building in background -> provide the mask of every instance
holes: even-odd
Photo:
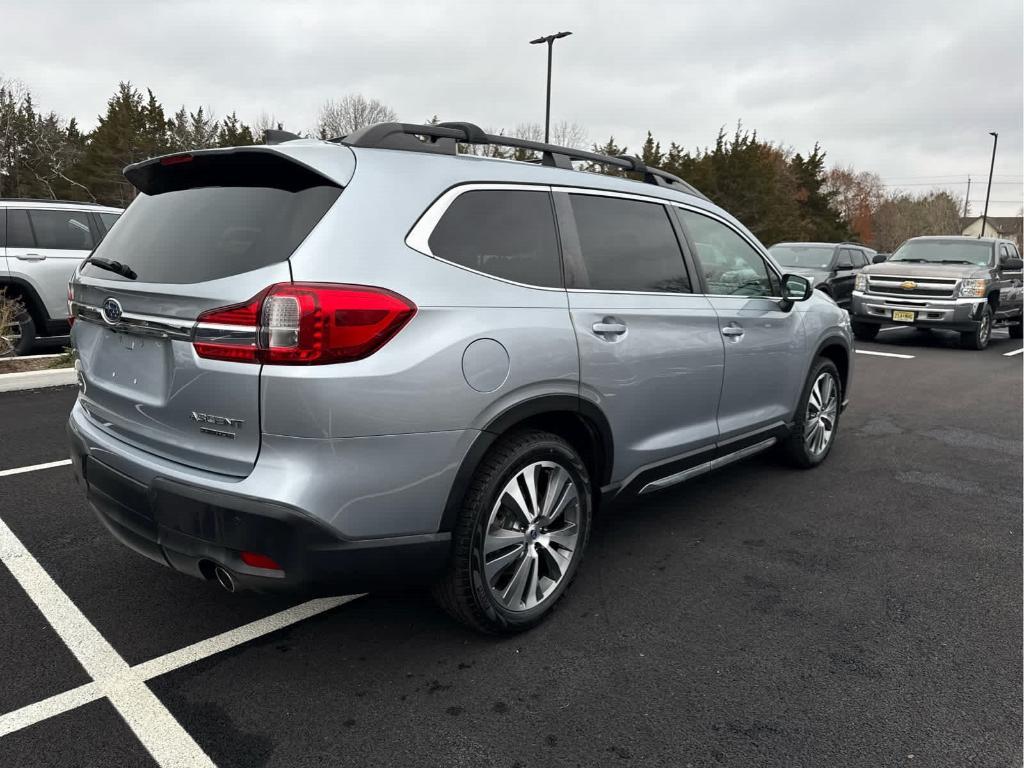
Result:
[[[982,217],[967,217],[961,219],[961,230],[963,235],[974,237],[982,236],[987,237],[999,237],[1013,240],[1017,244],[1018,251],[1022,251],[1022,231],[1024,231],[1024,217],[1019,216],[1011,217],[995,217],[989,216],[985,222],[984,232],[982,234]]]

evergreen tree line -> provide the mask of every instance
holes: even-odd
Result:
[[[688,150],[674,141],[664,145],[650,133],[637,153],[644,163],[680,176],[743,222],[762,242],[858,240],[888,251],[914,234],[959,234],[959,200],[945,192],[920,195],[886,194],[877,175],[848,168],[825,168],[826,152],[817,144],[807,154],[790,150],[738,125],[731,134],[721,129],[713,146]],[[134,190],[121,174],[124,166],[153,156],[199,148],[249,145],[262,141],[264,128],[285,128],[276,118],[262,115],[249,126],[233,112],[219,120],[202,107],[190,112],[184,105],[169,115],[151,90],[141,91],[129,83],[120,83],[92,132],[81,132],[77,120],[38,109],[28,89],[15,81],[0,80],[0,197],[77,199],[126,207],[134,196]],[[394,110],[379,101],[355,94],[323,103],[315,126],[304,134],[326,138],[343,135],[373,122],[399,119]],[[553,125],[552,143],[580,148],[588,144],[586,131],[576,123],[562,122]],[[530,151],[490,146],[461,148],[473,154],[519,160],[536,159]],[[488,129],[490,133],[542,141],[544,129],[537,123],[521,123],[509,131]],[[592,151],[613,156],[631,153],[611,136],[604,144],[591,144]],[[615,175],[631,175],[619,168],[585,162],[583,169]],[[436,115],[426,122],[440,122]]]

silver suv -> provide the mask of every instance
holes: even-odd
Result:
[[[387,584],[432,584],[439,602],[455,617],[484,632],[511,632],[533,626],[557,603],[579,567],[597,508],[663,489],[776,445],[801,467],[815,467],[829,454],[851,383],[851,336],[846,314],[801,277],[784,275],[754,236],[687,183],[640,162],[486,134],[471,124],[378,124],[335,141],[293,140],[266,146],[198,151],[141,162],[124,170],[141,194],[73,280],[74,344],[78,351],[81,391],[69,421],[72,459],[98,517],[119,540],[160,563],[232,589],[368,590]],[[538,162],[514,162],[457,154],[459,143],[500,144],[537,152]],[[600,162],[636,175],[643,181],[574,171],[572,161]]]
[[[68,283],[78,265],[102,239],[121,213],[122,209],[84,203],[49,200],[0,199],[0,291],[3,297],[18,304],[13,323],[0,329],[0,356],[29,353],[37,337],[66,335],[68,331]]]

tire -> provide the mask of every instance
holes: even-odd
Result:
[[[1024,338],[1024,323],[1017,323],[1019,324],[1011,325],[1008,329],[1010,338],[1015,339],[1019,339]]]
[[[527,630],[544,620],[562,597],[577,574],[589,536],[593,502],[588,471],[576,450],[559,436],[536,430],[514,432],[500,439],[485,456],[468,488],[453,532],[452,556],[446,572],[433,587],[434,598],[447,613],[468,627],[487,634],[510,634]],[[520,481],[522,473],[533,478],[540,504],[528,502]],[[552,511],[546,516],[539,514],[527,525],[530,512],[543,511],[549,501]]]
[[[856,339],[863,341],[871,341],[875,339],[879,332],[880,328],[880,324],[870,323],[865,323],[854,321],[851,324],[853,333]]]
[[[983,350],[988,346],[991,336],[993,316],[992,310],[990,305],[985,305],[983,311],[981,320],[976,328],[970,331],[960,333],[960,346],[965,349]]]
[[[837,368],[831,360],[819,356],[814,364],[803,389],[792,431],[782,444],[783,455],[796,467],[808,469],[819,465],[828,457],[838,433],[842,398],[842,384]],[[825,390],[825,384],[818,382],[829,377],[831,381],[831,394]],[[824,394],[824,407],[819,408],[812,399],[820,400]],[[824,432],[816,431],[815,425],[819,426]],[[817,442],[824,435],[824,443]]]
[[[0,328],[0,357],[15,357],[27,354],[34,346],[36,334],[34,322],[31,316],[23,306],[18,305],[13,324],[7,328]]]

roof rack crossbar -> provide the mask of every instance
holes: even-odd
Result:
[[[457,154],[457,143],[498,146],[541,153],[541,164],[571,170],[573,160],[602,164],[641,174],[644,182],[670,188],[680,188],[690,194],[706,199],[697,189],[679,177],[665,171],[645,165],[639,157],[624,155],[614,156],[519,138],[488,134],[475,124],[464,122],[445,122],[431,125],[400,123],[380,123],[365,127],[343,137],[334,138],[329,141],[364,148],[383,148],[449,154]]]

